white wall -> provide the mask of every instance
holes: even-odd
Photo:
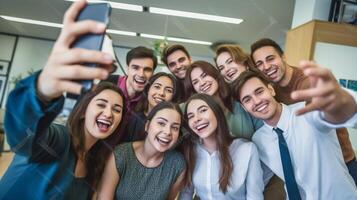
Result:
[[[314,19],[323,20],[327,21],[328,19],[330,8],[331,0],[296,0],[295,2],[294,13],[292,23],[292,28],[294,28],[298,26],[308,22]]]
[[[337,79],[344,79],[357,80],[357,64],[356,60],[357,56],[357,48],[355,47],[326,43],[318,42],[315,47],[314,60],[318,63],[325,67],[330,69],[333,73]],[[357,149],[357,129],[349,129],[350,137],[353,146],[356,151]]]

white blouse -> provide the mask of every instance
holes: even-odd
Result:
[[[230,146],[229,149],[233,164],[233,170],[229,185],[225,194],[219,189],[220,162],[218,152],[214,152],[211,154],[207,151],[204,148],[201,144],[196,144],[195,148],[196,150],[196,165],[193,174],[193,187],[186,188],[181,192],[179,200],[193,199],[192,198],[194,191],[201,199],[210,200],[247,199],[258,200],[263,198],[264,183],[263,182],[263,175],[258,153],[256,146],[251,142],[244,139],[235,139]]]

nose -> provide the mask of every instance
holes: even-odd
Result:
[[[111,106],[107,106],[103,111],[103,115],[107,118],[112,118],[112,111],[110,107]]]
[[[263,70],[266,71],[270,69],[270,65],[268,63],[264,62],[265,63],[262,63]]]
[[[144,77],[144,70],[141,66],[140,69],[138,71],[138,76],[143,77]]]
[[[165,90],[166,89],[162,88],[158,91],[158,93],[161,97],[165,97]]]
[[[261,101],[262,100],[258,97],[254,95],[252,96],[252,100],[254,104],[254,105],[258,105]]]

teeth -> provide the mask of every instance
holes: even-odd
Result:
[[[98,119],[97,122],[110,126],[111,124],[111,122],[106,120],[100,119]]]
[[[209,84],[206,85],[206,86],[201,89],[201,91],[205,92],[209,89],[211,85]]]
[[[200,131],[201,130],[207,127],[208,125],[208,123],[203,123],[205,124],[201,124],[197,126],[196,125],[196,129]]]
[[[264,110],[267,106],[267,104],[265,104],[261,106],[256,109],[259,113],[261,111]]]
[[[230,70],[231,71],[228,71],[227,75],[230,79],[231,78],[236,74],[236,70]]]
[[[274,70],[272,70],[267,73],[268,77],[269,76],[273,74],[278,70],[276,69]]]
[[[139,78],[135,78],[134,80],[139,83],[142,84],[144,84],[146,82],[145,79]]]
[[[164,99],[160,98],[154,97],[154,100],[158,103],[164,101]]]
[[[159,143],[161,143],[165,145],[169,144],[171,141],[170,139],[164,138],[157,136],[156,139],[157,139]]]

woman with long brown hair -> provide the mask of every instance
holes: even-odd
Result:
[[[180,199],[192,199],[193,192],[202,199],[252,199],[256,200],[263,199],[263,191],[264,185],[262,171],[257,150],[254,144],[244,139],[233,139],[229,132],[228,126],[222,109],[219,105],[212,97],[205,94],[196,94],[187,101],[184,117],[185,121],[187,122],[191,133],[183,144],[183,149],[188,168],[185,178],[186,189],[180,194]]]
[[[64,26],[58,39],[55,44],[43,70],[19,82],[16,87],[9,95],[6,107],[5,120],[6,135],[11,149],[15,154],[13,160],[0,182],[0,199],[89,199],[93,190],[98,184],[105,165],[105,161],[110,154],[111,149],[107,142],[118,131],[124,111],[124,97],[121,91],[113,84],[101,84],[92,91],[86,93],[72,112],[68,120],[67,126],[52,123],[63,107],[64,101],[63,92],[80,94],[82,86],[78,81],[82,80],[105,79],[108,75],[113,60],[112,56],[106,53],[81,49],[72,49],[71,44],[79,35],[89,33],[99,34],[105,32],[105,25],[87,20],[75,23],[75,18],[85,5],[87,1],[77,1],[69,8],[64,17]],[[84,66],[78,63],[97,63],[102,67],[92,68]]]
[[[224,80],[224,79],[217,69],[211,64],[205,61],[195,61],[188,70],[185,79],[186,91],[193,91],[193,93],[201,93],[209,95],[213,97],[219,104],[221,106],[226,118],[231,134],[235,137],[240,137],[251,140],[251,136],[253,135],[254,131],[261,127],[264,124],[260,121],[252,117],[246,112],[244,110],[239,103],[233,101],[231,94],[230,86]]]
[[[154,107],[148,115],[145,125],[146,136],[144,140],[125,143],[118,145],[107,162],[103,176],[99,187],[97,199],[130,199],[134,200],[139,199],[174,200],[181,188],[186,168],[186,164],[183,155],[173,149],[177,142],[181,132],[182,121],[182,116],[180,108],[175,104],[163,101]]]
[[[123,133],[123,138],[120,142],[129,142],[134,141],[141,140],[145,139],[146,135],[144,130],[144,126],[146,121],[147,116],[153,108],[159,103],[163,101],[175,103],[178,99],[179,94],[177,88],[178,90],[178,84],[176,78],[172,75],[164,72],[160,72],[153,75],[145,86],[139,101],[134,110],[135,111],[128,122]]]

